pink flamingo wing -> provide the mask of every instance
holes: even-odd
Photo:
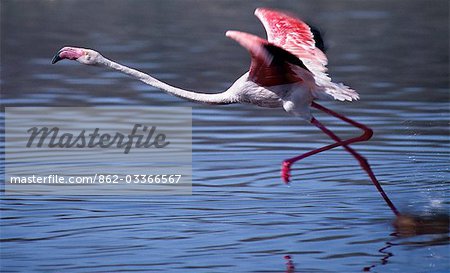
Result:
[[[257,8],[254,14],[259,18],[267,32],[268,41],[290,52],[300,58],[313,73],[322,72],[326,72],[327,59],[324,53],[319,49],[315,45],[314,37],[309,26],[301,20],[282,12],[265,8]]]
[[[265,8],[259,8],[255,10],[255,14],[261,21],[267,33],[268,38],[268,42],[278,46],[298,57],[304,64],[308,70],[312,72],[317,88],[313,92],[316,97],[325,99],[332,98],[343,101],[344,100],[352,101],[359,98],[359,95],[353,90],[347,86],[333,83],[328,75],[326,66],[328,62],[327,58],[323,52],[315,46],[314,36],[309,26],[298,18],[279,11]]]
[[[301,81],[298,75],[292,70],[287,62],[274,62],[274,58],[279,57],[272,55],[274,54],[267,49],[274,45],[272,45],[266,40],[251,34],[238,31],[227,31],[226,36],[235,40],[250,52],[251,60],[251,64],[249,72],[250,79],[261,86],[271,86],[292,83]]]

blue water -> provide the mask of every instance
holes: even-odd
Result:
[[[279,178],[280,163],[285,159],[330,143],[329,139],[316,128],[279,110],[262,109],[246,105],[216,106],[199,105],[183,101],[117,73],[66,61],[50,66],[52,55],[65,44],[94,48],[110,58],[140,69],[172,84],[185,88],[214,92],[223,90],[248,69],[249,59],[245,50],[223,35],[227,29],[237,29],[263,36],[265,32],[252,11],[261,4],[254,2],[211,1],[1,1],[1,88],[2,106],[100,106],[104,105],[149,106],[193,106],[193,194],[188,196],[124,196],[106,197],[84,196],[13,196],[1,194],[1,272],[360,272],[368,266],[371,272],[446,272],[450,270],[448,234],[427,234],[409,237],[397,236],[391,223],[395,218],[356,161],[341,148],[313,156],[294,166],[292,183],[286,187]],[[367,1],[283,1],[263,2],[267,6],[287,10],[321,27],[328,47],[330,73],[336,81],[343,81],[360,93],[361,100],[354,103],[324,102],[324,105],[370,126],[376,132],[372,140],[352,146],[368,159],[387,193],[402,212],[422,214],[449,211],[449,38],[447,1]],[[360,133],[324,114],[313,112],[317,117],[342,137],[351,137]],[[287,269],[285,255],[291,255],[295,269]]]

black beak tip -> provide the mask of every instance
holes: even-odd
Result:
[[[51,63],[54,64],[59,61],[63,59],[59,56],[59,53],[61,52],[58,52],[53,58]]]

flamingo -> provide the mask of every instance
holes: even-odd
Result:
[[[52,64],[64,59],[74,60],[82,64],[106,67],[126,74],[154,87],[181,98],[196,102],[218,105],[238,103],[253,104],[261,107],[274,108],[282,108],[288,113],[306,120],[317,127],[332,139],[335,143],[325,146],[283,161],[281,168],[281,177],[285,183],[289,183],[291,177],[290,172],[292,164],[309,156],[340,146],[350,153],[359,163],[362,169],[366,172],[381,195],[394,214],[398,216],[399,212],[384,191],[374,174],[367,160],[348,145],[358,142],[367,141],[373,136],[373,131],[368,127],[321,105],[315,101],[320,100],[352,101],[359,99],[358,93],[342,83],[333,83],[327,73],[327,58],[320,46],[322,39],[317,31],[313,31],[306,23],[296,17],[283,12],[267,8],[257,8],[254,13],[261,21],[267,33],[267,40],[245,32],[230,30],[226,32],[226,36],[236,41],[248,51],[251,57],[250,69],[233,83],[228,89],[220,93],[204,93],[185,90],[172,86],[138,70],[130,68],[106,58],[96,51],[90,49],[75,47],[64,47],[53,57]],[[311,108],[315,108],[339,119],[363,131],[362,135],[343,140],[317,120],[311,113]]]

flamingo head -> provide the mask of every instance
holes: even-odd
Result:
[[[64,47],[53,57],[52,61],[52,65],[59,61],[64,59],[75,60],[80,63],[89,65],[93,65],[97,64],[101,56],[99,53],[93,50],[89,49],[73,47]]]

